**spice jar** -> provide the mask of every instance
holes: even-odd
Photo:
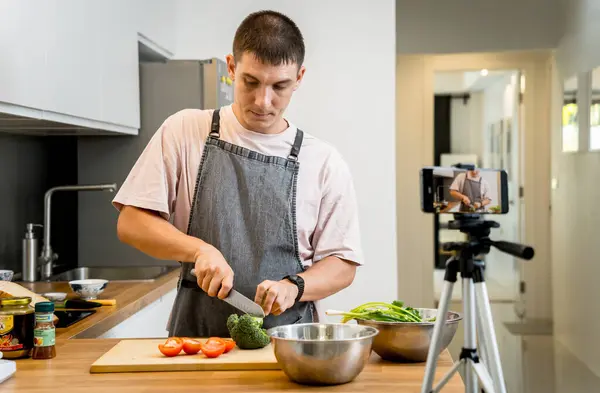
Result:
[[[34,311],[30,306],[32,299],[31,297],[10,297],[6,298],[0,298],[0,351],[5,359],[12,359],[29,357],[33,344]]]
[[[35,305],[35,317],[34,340],[34,345],[32,353],[32,359],[50,359],[56,357],[55,340],[55,327],[53,323],[54,303],[50,302],[40,302]]]

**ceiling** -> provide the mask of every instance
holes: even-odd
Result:
[[[482,70],[470,71],[463,72],[459,71],[443,72],[435,72],[434,89],[435,94],[459,94],[470,93],[480,91],[490,86],[499,80],[513,74],[516,71],[510,70],[493,70],[482,72]]]

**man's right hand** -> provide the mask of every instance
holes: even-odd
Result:
[[[470,206],[471,204],[471,203],[470,199],[466,196],[464,196],[462,200],[463,204],[468,205],[466,206]]]
[[[228,295],[233,285],[233,279],[234,275],[233,271],[224,258],[220,251],[211,245],[206,245],[203,249],[198,252],[195,259],[195,264],[194,268],[198,284],[209,296],[213,297],[217,296],[218,298],[223,299]]]

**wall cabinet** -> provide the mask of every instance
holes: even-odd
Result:
[[[32,0],[0,1],[0,47],[3,53],[0,57],[0,112],[13,114],[127,134],[137,134],[140,126],[138,52],[138,34],[142,34],[168,53],[174,48],[175,33],[169,20],[175,17],[174,4],[154,0],[147,2],[137,0],[129,2],[109,1],[98,2],[71,0],[49,0],[42,2]],[[161,15],[167,19],[160,20]]]

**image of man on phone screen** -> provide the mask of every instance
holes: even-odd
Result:
[[[488,183],[481,175],[480,170],[477,169],[464,172],[457,175],[450,187],[450,195],[460,201],[459,212],[476,212],[481,210],[491,203],[491,198],[489,197],[490,187]]]

